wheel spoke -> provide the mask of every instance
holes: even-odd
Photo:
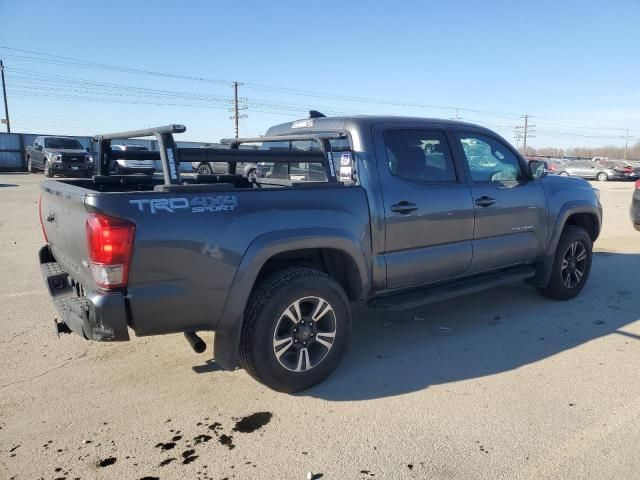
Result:
[[[287,337],[282,339],[276,340],[274,338],[273,345],[275,354],[278,359],[287,351],[288,351],[293,344],[293,340],[292,337]]]
[[[298,300],[292,304],[283,314],[283,315],[291,320],[295,325],[300,321],[302,317],[300,307],[300,300]]]
[[[580,252],[576,258],[576,261],[580,262],[581,261],[585,260],[587,255],[586,252],[587,251],[583,248],[581,252]]]
[[[328,303],[322,299],[319,299],[318,303],[312,315],[312,320],[317,322],[328,313],[332,309],[329,303]]]
[[[335,331],[333,332],[317,332],[316,335],[316,341],[324,346],[328,349],[330,349],[333,343],[335,336]],[[328,340],[325,339],[330,339]]]
[[[567,259],[565,257],[562,261],[562,270],[565,270],[568,266],[569,263]]]
[[[301,348],[298,353],[298,362],[295,370],[296,372],[305,371],[311,367],[309,357],[308,348]]]
[[[583,276],[583,272],[580,270],[576,268],[574,272],[576,280],[576,283],[579,283],[581,280]]]
[[[575,256],[576,251],[577,247],[577,242],[575,242],[570,245],[571,256]]]

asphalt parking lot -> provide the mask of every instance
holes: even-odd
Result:
[[[310,471],[316,479],[473,478],[636,478],[640,469],[640,295],[640,236],[627,219],[633,183],[599,182],[606,223],[598,243],[590,280],[580,297],[560,304],[543,298],[527,285],[512,285],[400,314],[379,313],[356,307],[351,348],[336,373],[320,386],[293,396],[273,392],[252,380],[244,371],[223,372],[210,361],[211,352],[195,355],[181,335],[141,338],[118,344],[88,343],[73,334],[54,338],[52,324],[56,313],[41,281],[36,254],[43,241],[37,214],[38,185],[44,176],[0,173],[0,479],[232,479],[304,479]]]

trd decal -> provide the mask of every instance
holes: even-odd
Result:
[[[158,199],[144,199],[128,200],[131,205],[137,205],[138,211],[143,212],[149,211],[152,215],[161,212],[174,213],[181,211],[188,211],[191,213],[199,213],[229,211],[233,211],[238,204],[237,199],[235,195],[221,195],[219,196],[201,196],[190,198],[192,199],[182,197]]]

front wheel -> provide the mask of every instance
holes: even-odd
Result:
[[[46,159],[44,166],[44,173],[46,177],[51,178],[53,177],[53,170],[52,170],[50,162],[47,160]]]
[[[36,173],[36,171],[32,163],[31,157],[28,157],[27,160],[27,169],[29,173]]]
[[[351,318],[348,300],[342,288],[334,279],[323,273],[309,268],[291,268],[274,273],[262,282],[253,293],[246,311],[242,333],[240,353],[241,364],[253,378],[277,391],[291,393],[306,389],[321,382],[335,370],[347,347],[351,326]]]
[[[567,300],[573,298],[579,294],[586,283],[590,272],[592,260],[592,242],[590,236],[583,228],[569,224],[564,229],[556,249],[550,280],[546,287],[538,288],[539,292],[544,296],[558,300]]]

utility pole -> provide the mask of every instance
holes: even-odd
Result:
[[[625,162],[627,160],[628,152],[628,147],[629,131],[627,128],[626,130],[625,145],[624,158]]]
[[[231,110],[233,113],[230,119],[234,119],[235,138],[239,138],[239,119],[248,117],[245,115],[240,115],[239,111],[244,110],[248,108],[244,103],[241,107],[240,103],[246,102],[246,98],[238,98],[238,86],[243,85],[235,80],[232,84],[234,90],[234,94],[233,107]]]
[[[527,140],[535,137],[534,132],[532,131],[535,125],[529,124],[529,119],[531,115],[526,114],[520,118],[524,118],[524,126],[515,126],[515,137],[518,142],[521,138],[523,141],[523,153],[526,157],[527,153]]]
[[[2,83],[3,95],[4,101],[5,119],[7,127],[7,133],[11,133],[8,107],[6,89],[4,73],[4,66],[2,60],[0,60],[0,72]]]

